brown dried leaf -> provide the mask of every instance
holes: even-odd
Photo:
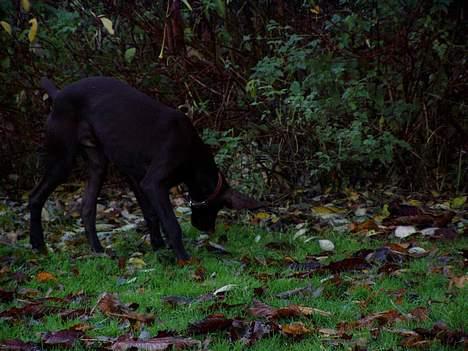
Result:
[[[260,317],[267,318],[267,319],[274,318],[276,315],[276,308],[274,308],[257,300],[253,300],[253,306],[248,309],[248,311],[252,316],[256,317]]]
[[[48,332],[42,335],[41,339],[44,344],[63,347],[71,347],[77,342],[84,336],[83,332],[79,330],[67,329],[69,330],[64,330],[53,332]]]
[[[331,314],[329,312],[314,308],[296,305],[289,305],[285,307],[279,308],[275,308],[254,299],[253,306],[248,309],[249,313],[255,317],[262,317],[268,319],[276,319],[284,317],[303,316],[308,316],[314,314],[319,314],[323,316],[330,316]]]
[[[129,308],[120,302],[115,294],[105,292],[99,297],[97,305],[102,313],[106,315],[134,321],[138,321],[144,323],[152,323],[155,318],[153,314],[138,313],[130,310]]]
[[[36,280],[41,283],[46,282],[57,281],[57,279],[52,273],[48,272],[38,272],[36,276]]]
[[[395,310],[386,310],[388,311],[379,312],[371,314],[356,321],[339,323],[339,330],[343,332],[357,328],[370,327],[376,325],[380,327],[390,324],[398,320],[406,320],[406,317],[402,315],[402,314]]]
[[[360,223],[351,223],[350,228],[351,232],[355,233],[362,232],[366,232],[372,230],[379,230],[379,227],[376,222],[372,219],[369,219],[365,221]]]
[[[201,341],[190,338],[178,337],[167,336],[169,337],[162,337],[152,338],[144,340],[135,340],[131,338],[127,337],[120,337],[117,341],[112,344],[112,350],[124,351],[129,349],[134,350],[145,350],[150,351],[154,350],[156,351],[172,349],[180,349],[191,348],[195,346],[201,346]]]
[[[434,340],[439,340],[444,345],[453,346],[455,347],[460,346],[465,349],[468,345],[468,334],[460,330],[449,330],[447,326],[444,322],[439,321],[435,323],[431,329],[417,328],[409,333],[400,333],[404,338],[401,342],[402,345],[408,347],[426,347]]]
[[[209,333],[215,331],[224,330],[230,327],[232,323],[233,319],[228,319],[222,314],[215,314],[208,316],[202,320],[193,323],[188,327],[188,332],[194,334],[204,334]]]
[[[200,282],[204,281],[206,278],[206,274],[207,272],[205,268],[201,266],[199,266],[195,271],[192,276],[195,281]]]
[[[41,303],[31,303],[21,307],[13,307],[7,310],[0,312],[0,317],[14,319],[19,319],[23,317],[38,319],[42,318],[44,315],[49,314],[56,313],[61,309],[57,307],[45,306]]]
[[[440,228],[436,230],[433,236],[431,236],[431,239],[450,240],[453,240],[457,238],[458,234],[457,233],[454,229],[450,228]]]
[[[302,322],[294,322],[294,323],[282,325],[281,328],[282,333],[289,336],[293,336],[296,337],[305,335],[311,332],[311,330],[305,326]]]
[[[15,292],[13,291],[9,291],[5,290],[2,288],[0,288],[0,302],[4,303],[5,302],[11,302],[14,298]]]
[[[418,321],[424,321],[428,319],[429,312],[427,308],[425,307],[415,307],[410,313],[411,316]]]
[[[352,258],[347,258],[339,261],[333,262],[323,268],[330,270],[335,273],[346,271],[350,271],[363,270],[369,269],[371,267],[369,263],[363,258],[357,257],[350,257]]]
[[[464,276],[455,277],[451,278],[449,285],[449,288],[453,288],[451,287],[454,286],[460,289],[463,289],[466,284],[467,282],[468,284],[468,275],[462,275]]]
[[[37,345],[31,342],[24,342],[21,340],[15,339],[11,339],[9,340],[5,340],[0,342],[0,350],[21,351],[38,351],[42,349]]]
[[[115,294],[105,292],[103,293],[102,293],[98,300],[97,304],[102,313],[106,314],[117,313],[121,313],[124,307],[120,302]]]
[[[256,341],[260,340],[264,335],[269,334],[272,330],[272,326],[264,323],[260,321],[255,321],[249,322],[238,320],[234,320],[231,327],[229,332],[231,341],[235,341],[239,340],[245,345],[249,346],[253,345]]]

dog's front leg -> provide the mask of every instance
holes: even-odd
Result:
[[[173,210],[169,197],[169,187],[164,183],[170,173],[167,166],[153,165],[149,170],[141,182],[141,188],[150,201],[160,220],[167,238],[169,244],[175,253],[176,256],[179,261],[188,261],[190,258],[183,245],[182,240],[182,231]],[[166,170],[166,173],[165,173],[161,170]]]
[[[151,245],[154,250],[164,247],[164,241],[161,235],[160,228],[160,222],[156,213],[152,205],[140,187],[139,183],[135,178],[131,176],[127,176],[127,180],[131,189],[133,192],[141,209],[147,226],[149,230],[150,235],[150,239]]]

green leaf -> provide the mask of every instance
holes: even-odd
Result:
[[[187,8],[191,11],[193,10],[189,2],[187,1],[189,0],[182,0],[182,1]]]
[[[465,205],[467,198],[467,196],[461,196],[459,197],[453,198],[450,203],[450,207],[454,209],[458,209],[463,207]]]
[[[131,63],[133,60],[136,53],[136,48],[133,47],[126,50],[124,55],[126,63]]]
[[[217,14],[221,17],[224,17],[225,15],[225,5],[223,0],[216,0],[216,10]]]
[[[0,24],[5,31],[9,34],[11,35],[12,34],[12,30],[10,25],[9,23],[4,21],[0,21]]]

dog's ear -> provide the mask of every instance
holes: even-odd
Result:
[[[229,208],[238,210],[241,209],[255,209],[266,206],[265,204],[249,197],[229,187],[222,195],[222,200],[224,205]]]

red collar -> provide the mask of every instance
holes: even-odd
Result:
[[[221,173],[222,172],[218,172],[218,178],[216,187],[214,191],[203,201],[196,201],[190,200],[189,203],[190,207],[195,208],[200,208],[207,207],[211,201],[215,200],[219,195],[221,191],[223,184],[223,177]]]

